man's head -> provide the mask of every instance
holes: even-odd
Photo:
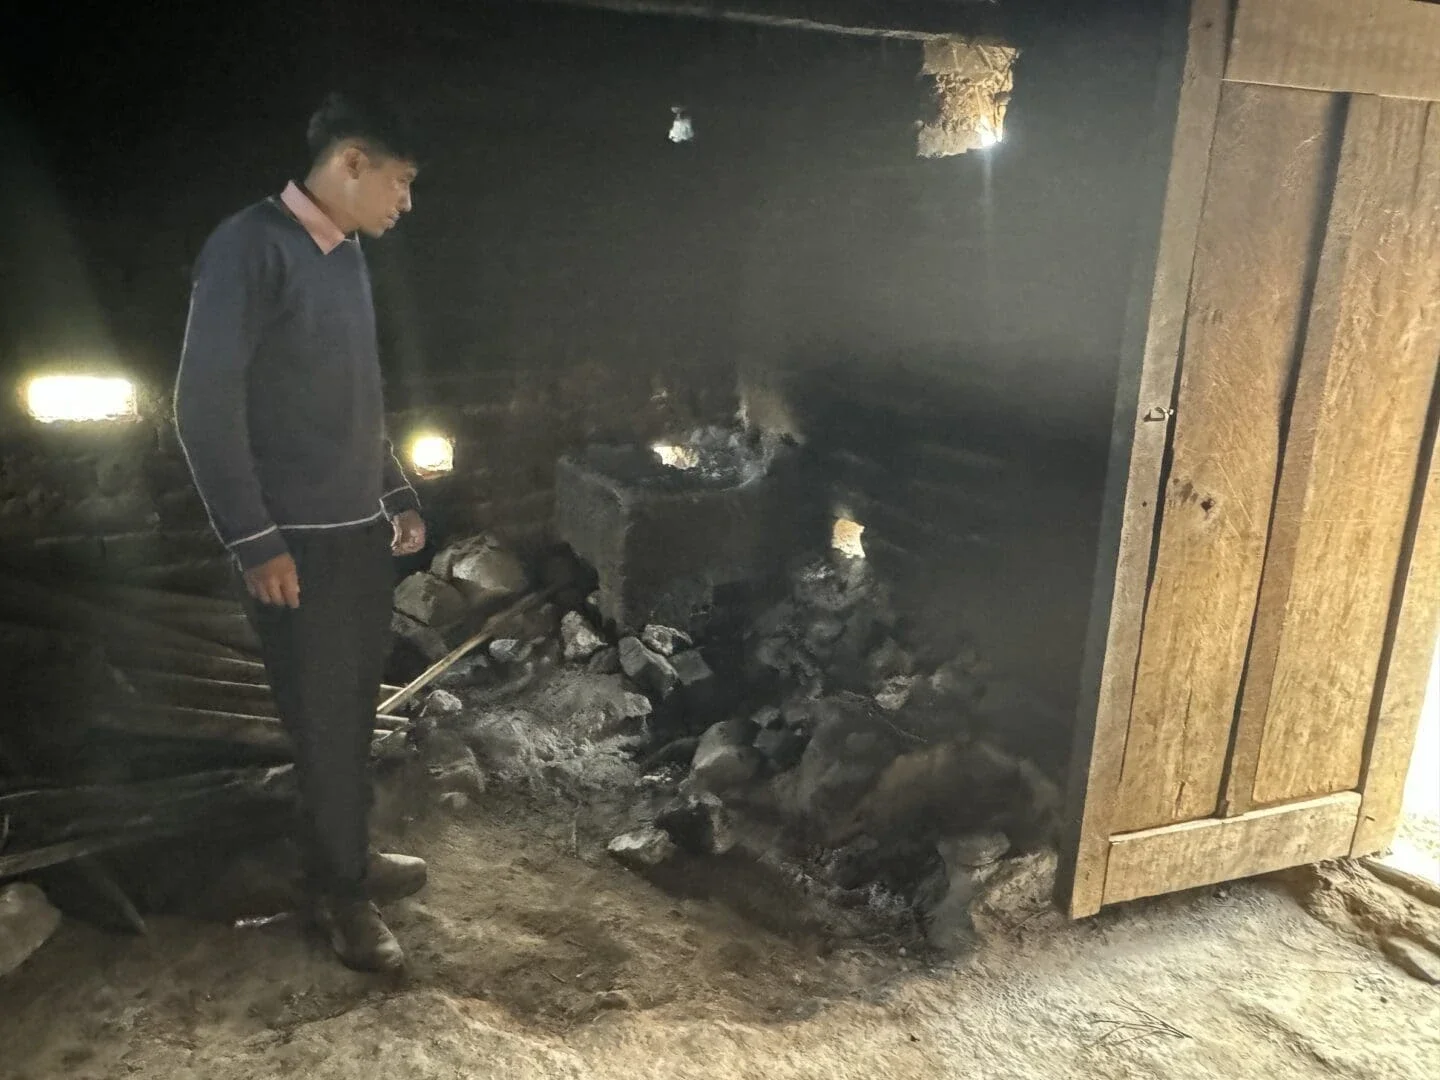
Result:
[[[411,185],[418,171],[418,153],[413,136],[402,116],[387,106],[345,94],[330,93],[312,117],[306,134],[313,161],[306,184],[343,231],[358,230],[377,238],[397,223],[401,215],[411,209]]]

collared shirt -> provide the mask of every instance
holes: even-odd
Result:
[[[322,253],[328,255],[346,240],[346,236],[298,183],[292,180],[288,183],[279,196],[280,203],[305,229]]]
[[[175,396],[177,430],[190,467],[217,534],[245,569],[287,552],[286,532],[362,525],[418,507],[418,499],[394,457],[385,434],[382,386],[368,268],[359,241],[345,236],[298,184],[291,182],[279,196],[252,205],[221,224],[208,240],[198,261]]]

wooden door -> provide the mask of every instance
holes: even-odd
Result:
[[[1103,549],[1114,560],[1099,577],[1072,792],[1073,845],[1061,893],[1077,918],[1112,903],[1382,848],[1392,836],[1440,615],[1440,466],[1434,454],[1440,336],[1440,105],[1415,93],[1440,94],[1440,68],[1417,69],[1406,61],[1419,39],[1440,56],[1440,8],[1403,0],[1239,0],[1196,0],[1190,11],[1167,190],[1131,373],[1123,372]],[[1390,18],[1409,36],[1364,35]]]

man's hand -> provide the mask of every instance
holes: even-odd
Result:
[[[392,553],[398,556],[412,555],[422,550],[426,542],[426,527],[420,514],[414,510],[406,510],[392,519],[394,534],[392,545]]]
[[[244,572],[243,576],[246,587],[252,597],[265,604],[298,608],[300,603],[300,586],[296,564],[292,556],[286,552]]]

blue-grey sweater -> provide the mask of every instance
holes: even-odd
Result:
[[[407,482],[387,440],[372,295],[365,258],[355,237],[347,239],[327,255],[277,199],[266,199],[227,219],[209,236],[197,263],[175,397],[176,430],[215,532],[245,570],[287,552],[286,533],[360,525],[419,507],[417,495]]]

